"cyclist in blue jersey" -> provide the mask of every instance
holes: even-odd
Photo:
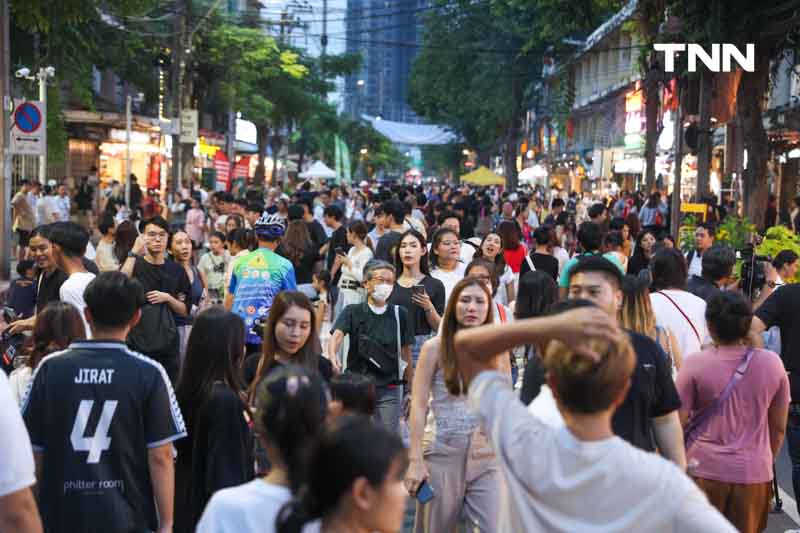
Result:
[[[262,339],[253,329],[256,320],[266,317],[276,295],[283,290],[296,290],[296,278],[292,263],[274,252],[286,230],[285,220],[277,215],[272,215],[264,212],[254,225],[259,248],[237,259],[233,266],[231,279],[225,301],[225,308],[239,315],[244,320],[247,331],[247,354],[261,352]]]

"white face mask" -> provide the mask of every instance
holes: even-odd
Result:
[[[387,284],[380,284],[375,286],[372,292],[372,298],[377,302],[381,303],[386,302],[391,293],[393,289],[393,285]]]

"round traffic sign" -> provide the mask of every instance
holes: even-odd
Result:
[[[18,129],[24,133],[33,133],[38,130],[42,122],[42,116],[37,106],[29,102],[24,102],[17,107],[14,114],[15,123]]]

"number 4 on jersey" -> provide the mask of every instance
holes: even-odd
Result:
[[[99,463],[102,452],[110,448],[111,440],[109,433],[110,424],[118,403],[117,401],[108,400],[104,402],[101,415],[94,435],[90,437],[83,436],[94,404],[94,400],[82,400],[78,408],[71,435],[71,443],[75,451],[88,451],[87,463],[92,464]]]

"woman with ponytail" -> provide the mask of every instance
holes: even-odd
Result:
[[[322,533],[400,533],[408,494],[403,485],[403,477],[408,465],[405,448],[398,435],[364,417],[339,417],[319,439],[305,469],[307,476],[302,479],[298,476],[300,469],[290,470],[291,485],[303,484],[295,499],[280,510],[274,530],[278,533],[309,533],[318,531]],[[265,522],[260,531],[272,531]]]
[[[272,467],[267,475],[236,487],[221,490],[212,496],[197,526],[196,533],[273,533],[278,513],[299,491],[311,468],[317,468],[308,458],[322,430],[327,412],[327,391],[322,380],[316,372],[294,365],[286,365],[275,370],[257,386],[255,423],[257,433]],[[358,451],[363,453],[364,443],[373,441],[360,441]]]

